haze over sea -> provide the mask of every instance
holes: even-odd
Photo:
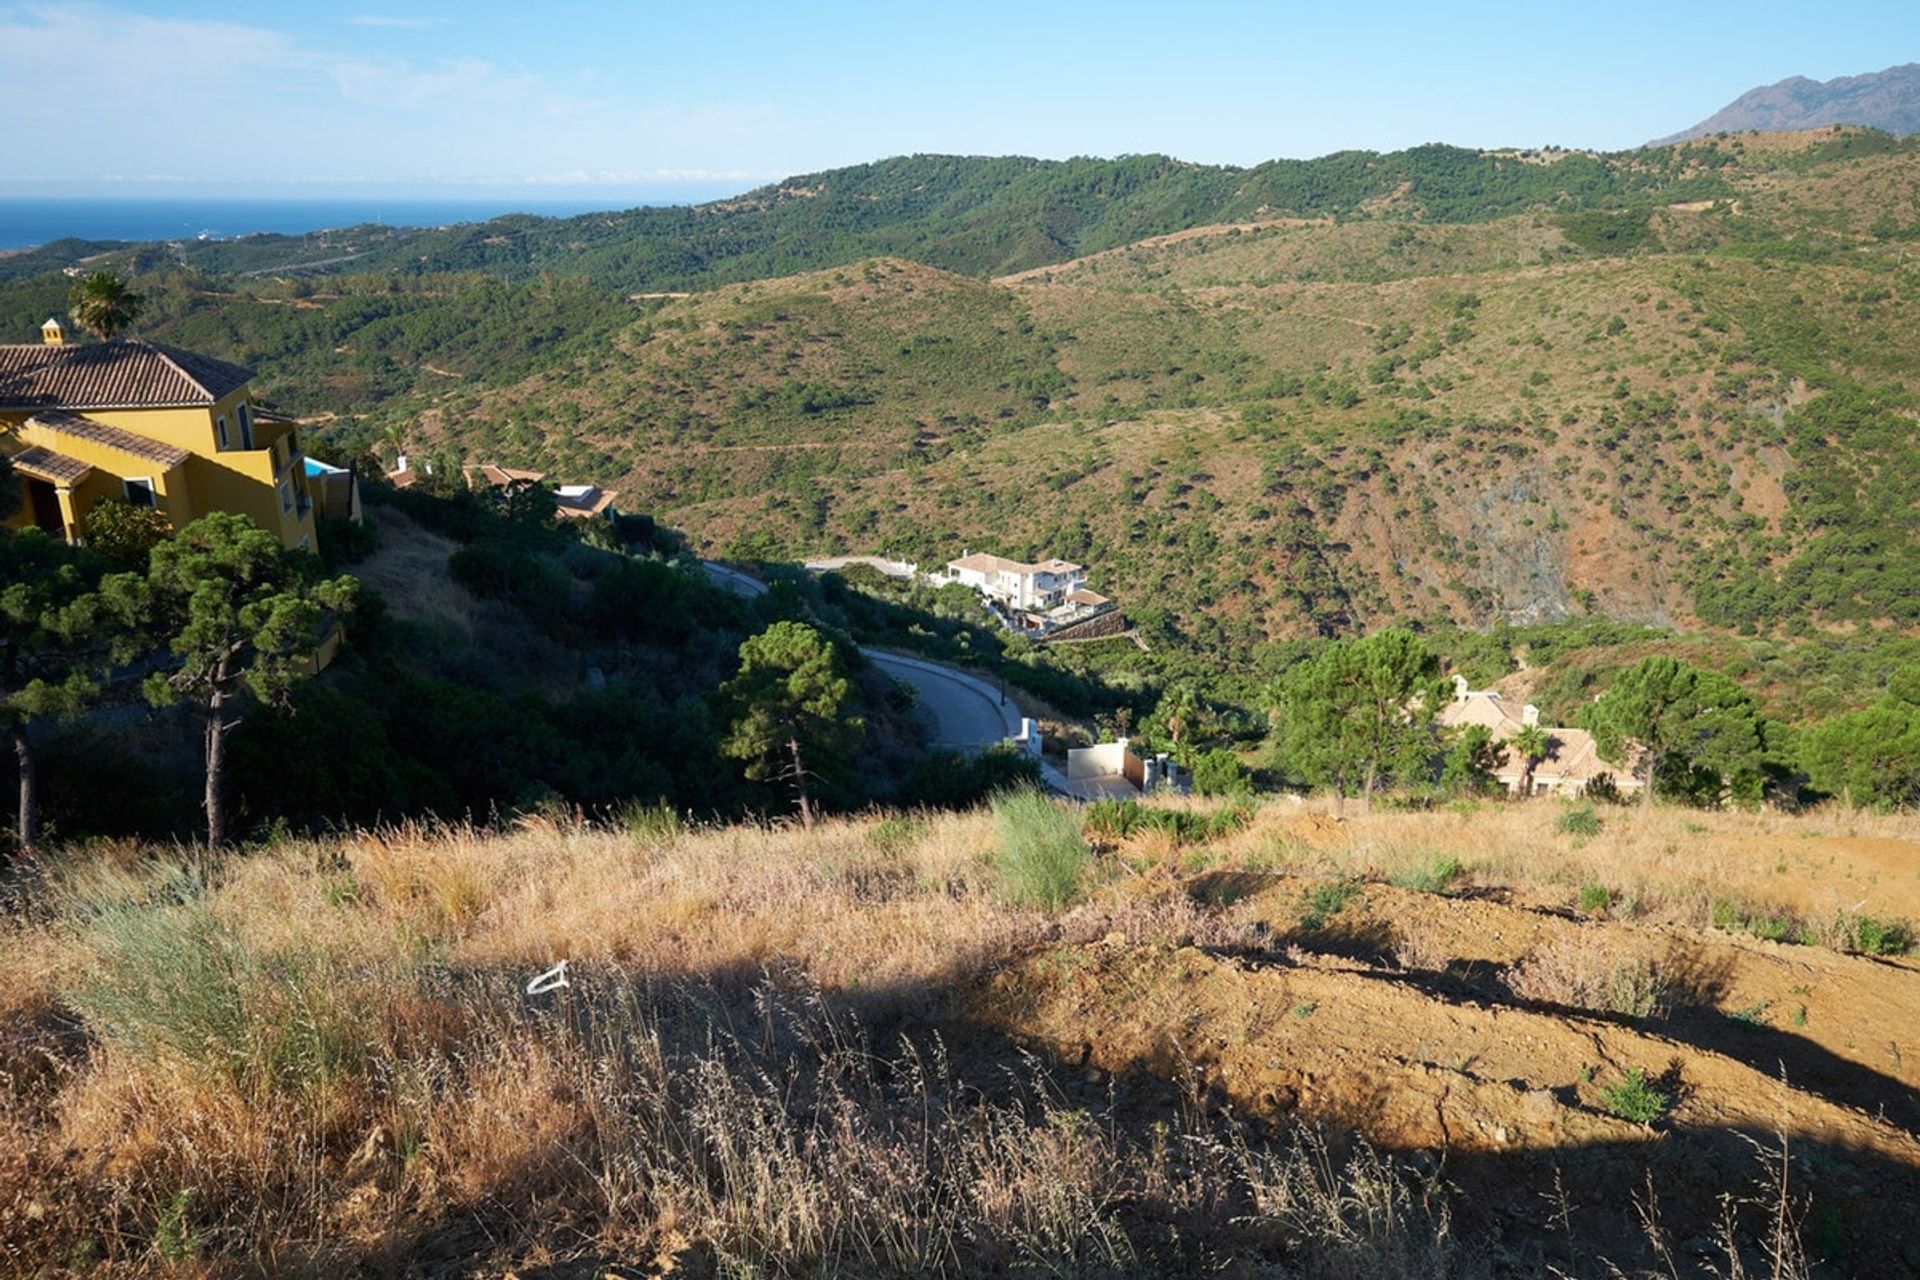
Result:
[[[641,203],[610,192],[593,197],[565,199],[465,198],[435,199],[330,198],[326,199],[0,197],[0,251],[30,247],[68,236],[91,240],[148,241],[199,237],[227,238],[263,232],[297,234],[374,222],[395,226],[431,226],[485,220],[512,212],[566,216]]]

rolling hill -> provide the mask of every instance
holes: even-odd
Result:
[[[389,402],[374,416],[423,445],[438,442],[617,483],[713,549],[781,558],[832,550],[886,550],[929,561],[965,545],[1081,557],[1122,599],[1164,607],[1182,630],[1228,644],[1418,618],[1480,625],[1581,615],[1728,628],[1905,618],[1901,556],[1852,557],[1847,539],[1908,548],[1907,519],[1869,493],[1901,482],[1908,391],[1918,374],[1905,246],[1919,221],[1912,149],[1820,133],[1687,148],[1730,188],[1728,198],[1594,211],[1539,211],[1482,221],[1270,219],[1168,235],[985,281],[890,257],[656,301],[603,346],[503,383],[475,375]]]
[[[1161,646],[1250,670],[1260,647],[1402,621],[1433,627],[1607,619],[1770,635],[1833,634],[1915,622],[1912,416],[1920,351],[1911,334],[1920,285],[1907,254],[1920,233],[1920,147],[1876,132],[1832,129],[1709,140],[1622,157],[1422,151],[1284,171],[1324,185],[1278,212],[1279,169],[1225,172],[1165,162],[899,161],[783,184],[714,222],[766,234],[758,250],[703,260],[690,297],[645,296],[593,267],[517,278],[568,233],[565,223],[528,225],[524,262],[296,276],[180,273],[146,249],[106,260],[147,263],[155,334],[257,365],[266,391],[315,420],[317,452],[440,449],[608,484],[716,553],[783,560],[838,551],[885,551],[936,564],[964,547],[1079,558]],[[0,287],[0,309],[35,324],[66,288],[63,276],[42,273]],[[827,257],[893,243],[899,250],[766,278],[725,282],[726,274],[786,261],[790,235]],[[1074,233],[1019,249],[1003,233],[1036,217],[1035,194],[1062,201]],[[806,229],[838,208],[853,222],[830,251]],[[414,244],[450,254],[462,231]]]

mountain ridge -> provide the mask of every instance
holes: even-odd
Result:
[[[1651,147],[1669,146],[1722,132],[1774,132],[1803,130],[1833,125],[1850,125],[1881,129],[1897,135],[1920,133],[1920,63],[1905,63],[1874,72],[1819,81],[1797,75],[1746,92],[1696,125],[1646,144]]]

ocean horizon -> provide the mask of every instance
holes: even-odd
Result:
[[[399,198],[176,198],[0,196],[0,251],[26,249],[67,237],[135,242],[205,238],[226,239],[261,233],[296,235],[368,223],[410,227],[429,227],[486,220],[514,212],[561,218],[598,211],[680,203],[669,200],[637,201],[610,193],[596,198]]]

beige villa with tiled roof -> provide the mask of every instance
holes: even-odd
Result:
[[[1533,767],[1532,794],[1580,795],[1600,776],[1607,775],[1621,794],[1637,792],[1642,784],[1631,767],[1615,767],[1601,758],[1593,734],[1580,728],[1541,726],[1538,707],[1524,703],[1517,711],[1495,690],[1471,690],[1463,678],[1455,676],[1455,699],[1437,712],[1436,720],[1442,727],[1461,728],[1476,724],[1488,728],[1495,743],[1504,743],[1526,726],[1539,726],[1547,737],[1547,754]],[[1527,777],[1526,762],[1518,752],[1508,747],[1493,775],[1509,793],[1518,794]]]
[[[117,500],[158,510],[176,529],[213,510],[249,515],[289,547],[314,545],[314,512],[295,423],[252,404],[249,371],[221,361],[134,338],[84,344],[68,342],[59,323],[49,319],[37,344],[0,345],[0,446],[23,490],[24,500],[7,522],[12,527],[36,526],[70,541],[84,540],[87,515],[102,501]]]
[[[969,553],[947,564],[947,576],[950,580],[972,587],[1012,608],[1039,611],[1059,606],[1069,594],[1084,587],[1085,572],[1082,566],[1056,558],[1031,564],[985,553]]]

